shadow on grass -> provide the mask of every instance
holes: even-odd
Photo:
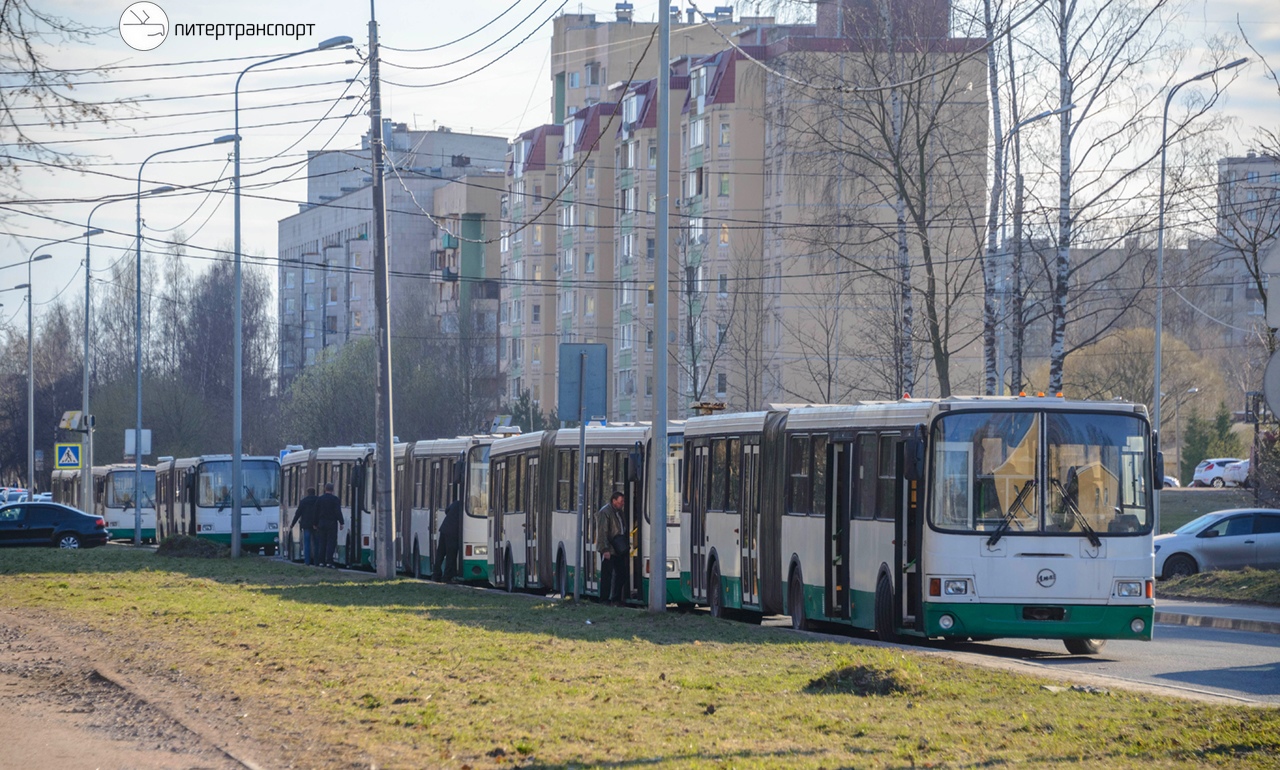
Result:
[[[701,752],[605,761],[581,759],[568,760],[549,764],[541,762],[534,757],[524,761],[515,758],[516,765],[524,770],[547,770],[554,768],[592,767],[597,768],[618,768],[641,767],[671,764],[679,766],[695,762],[718,762],[731,764],[735,761],[752,760],[773,760],[781,762],[789,758],[808,758],[825,755],[830,752],[811,750],[791,750],[757,751],[743,750],[727,752]],[[856,749],[846,753],[856,753],[866,755],[884,753],[883,751]]]
[[[614,608],[587,601],[575,602],[522,594],[512,595],[460,585],[444,585],[402,577],[383,581],[368,573],[314,568],[251,555],[237,560],[156,557],[154,551],[117,545],[77,553],[47,549],[11,549],[0,562],[0,579],[14,574],[31,577],[76,574],[121,578],[141,572],[171,573],[241,588],[286,602],[333,609],[366,609],[416,616],[492,631],[550,635],[567,639],[597,641],[612,639],[641,640],[660,645],[709,642],[798,644],[810,641],[772,629],[711,618],[700,613],[669,612],[659,616],[647,613],[643,608]]]

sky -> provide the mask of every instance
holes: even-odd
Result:
[[[0,212],[0,266],[25,262],[33,249],[53,256],[35,265],[33,297],[37,313],[58,295],[83,296],[83,242],[39,248],[41,242],[79,235],[95,199],[135,194],[139,164],[152,152],[208,142],[233,132],[232,91],[238,73],[258,57],[304,51],[333,36],[352,36],[359,51],[313,52],[249,72],[242,81],[241,112],[244,252],[274,257],[277,221],[297,211],[297,202],[305,199],[305,154],[307,150],[355,148],[370,124],[363,99],[369,78],[359,59],[368,49],[368,4],[346,0],[270,1],[157,0],[169,19],[170,34],[154,51],[134,51],[116,31],[129,0],[31,0],[42,11],[111,30],[91,41],[60,44],[48,49],[52,65],[65,69],[116,66],[110,77],[75,76],[81,98],[102,102],[138,100],[116,112],[120,124],[27,129],[63,150],[86,154],[81,172],[25,166],[18,204],[5,207],[46,217]],[[561,13],[595,13],[600,19],[613,19],[613,2],[580,3],[563,0],[377,0],[379,35],[383,51],[383,116],[421,130],[437,126],[510,138],[550,119],[549,59],[551,19]],[[229,248],[233,230],[231,196],[189,190],[143,198],[147,238],[169,239],[180,229],[195,247]],[[1280,20],[1273,0],[1192,0],[1184,3],[1177,29],[1196,50],[1218,35],[1236,36],[1237,16],[1253,44],[1280,68]],[[1234,120],[1225,138],[1234,152],[1244,152],[1258,127],[1280,128],[1280,96],[1256,62],[1243,70],[1216,109]],[[144,187],[209,185],[229,190],[229,144],[186,150],[157,158],[146,165]],[[107,278],[111,264],[131,254],[136,211],[131,199],[99,208],[92,225],[108,232],[94,238],[94,277]],[[301,37],[177,36],[174,24],[308,24],[314,34]],[[17,293],[2,292],[1,324],[25,311]],[[661,4],[634,0],[637,21],[650,21]],[[0,275],[0,291],[26,280],[15,269]],[[1192,76],[1204,62],[1195,49],[1182,67]],[[193,270],[209,263],[193,258]],[[13,81],[0,73],[0,87]]]

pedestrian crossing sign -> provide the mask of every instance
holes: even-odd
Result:
[[[81,468],[81,444],[55,444],[55,468],[59,470],[72,470]]]

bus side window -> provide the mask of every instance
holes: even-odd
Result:
[[[805,514],[811,512],[810,503],[811,484],[810,469],[810,440],[808,435],[792,435],[788,442],[788,476],[786,513]]]
[[[877,461],[878,457],[877,436],[873,434],[859,434],[857,438],[857,449],[855,477],[856,484],[854,517],[862,519],[870,519],[877,517],[876,502],[877,497],[876,480],[878,476]]]
[[[726,439],[718,438],[711,441],[710,466],[710,492],[707,504],[707,509],[720,511],[725,510],[726,500],[727,451]]]
[[[877,518],[894,519],[899,508],[896,486],[896,466],[895,450],[899,435],[893,432],[892,434],[882,434],[879,438],[877,513]]]
[[[727,461],[726,480],[728,497],[725,508],[728,512],[735,512],[739,510],[740,491],[740,474],[741,450],[742,442],[740,438],[735,437],[728,440],[727,445]]]
[[[827,435],[815,435],[812,439],[812,455],[813,459],[812,478],[811,512],[820,515],[826,515],[827,446]]]

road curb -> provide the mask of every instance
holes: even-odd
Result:
[[[1233,630],[1272,634],[1280,634],[1280,622],[1241,619],[1209,616],[1193,615],[1171,612],[1155,611],[1154,616],[1154,622],[1158,624],[1167,624],[1218,629],[1223,630]]]

